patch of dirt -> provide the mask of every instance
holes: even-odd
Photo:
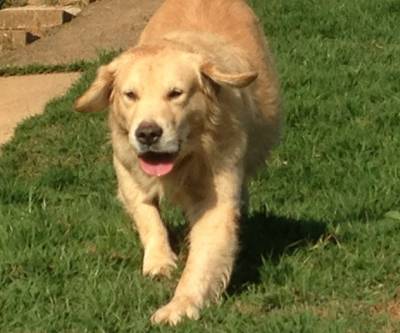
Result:
[[[392,322],[400,323],[400,289],[398,289],[395,295],[392,299],[385,301],[374,306],[373,305],[372,312],[374,314],[384,314],[388,316]]]
[[[383,314],[387,314],[393,322],[394,321],[400,322],[400,301],[398,300],[392,300],[384,304],[381,304],[374,306],[374,310],[376,313]]]
[[[45,65],[50,64],[63,64],[78,60],[96,58],[100,50],[113,50],[125,49],[135,44],[142,30],[155,10],[161,5],[162,0],[100,0],[85,8],[79,16],[70,22],[52,30],[47,36],[38,41],[25,47],[12,51],[0,53],[0,67],[11,65],[25,65],[36,63]]]

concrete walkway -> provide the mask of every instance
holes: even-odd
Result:
[[[31,75],[27,76],[0,77],[0,145],[4,143],[12,137],[16,125],[25,118],[35,115],[40,114],[49,100],[64,94],[72,84],[75,81],[79,78],[80,73],[61,73],[59,74]]]

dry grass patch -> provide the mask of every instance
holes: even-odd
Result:
[[[91,0],[7,0],[3,1],[0,0],[0,5],[1,8],[12,7],[19,7],[29,5],[35,5],[56,6],[75,6],[83,8],[84,7],[95,1]],[[1,5],[2,1],[3,5]]]
[[[390,319],[391,321],[396,322],[400,322],[400,289],[398,289],[395,295],[392,299],[388,300],[386,300],[378,304],[373,306],[373,311],[372,309],[373,314],[375,314],[382,315],[380,314],[387,315]]]

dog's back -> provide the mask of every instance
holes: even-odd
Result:
[[[257,19],[244,0],[166,0],[149,22],[142,35],[141,42],[148,40],[153,40],[174,31],[186,31],[207,32],[216,34],[224,38],[229,42],[239,47],[252,53],[260,48],[260,42],[263,38],[258,30]]]
[[[222,38],[227,42],[239,48],[247,55],[247,59],[255,70],[265,69],[265,56],[264,37],[262,31],[259,27],[257,18],[244,0],[166,0],[150,21],[143,32],[141,37],[140,44],[160,39],[164,36],[176,31],[187,31],[202,32],[214,34]]]

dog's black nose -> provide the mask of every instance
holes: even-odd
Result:
[[[163,133],[163,132],[162,128],[155,123],[153,122],[142,122],[136,130],[135,133],[137,140],[141,143],[146,145],[150,145],[155,143],[158,142],[161,137]]]

